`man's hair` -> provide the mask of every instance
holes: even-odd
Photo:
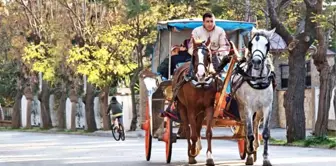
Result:
[[[203,16],[203,21],[207,18],[214,18],[214,14],[209,12],[207,14],[206,12]]]
[[[185,39],[182,44],[182,46],[187,47],[185,48],[189,48],[189,45],[190,39]]]
[[[116,97],[114,95],[112,98],[112,101],[117,101]]]

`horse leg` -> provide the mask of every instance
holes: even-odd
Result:
[[[198,139],[196,147],[200,151],[202,150],[201,137],[201,132],[204,119],[204,111],[203,111],[197,115],[196,120],[196,126],[197,124],[196,128],[197,134]]]
[[[209,107],[206,109],[206,113],[207,117],[206,116],[207,124],[206,135],[208,146],[207,152],[206,155],[207,159],[206,160],[206,165],[210,165],[213,166],[214,164],[214,160],[212,154],[212,141],[211,143],[212,137],[212,121],[214,112],[214,108],[213,107]]]
[[[268,158],[268,143],[270,136],[269,121],[271,116],[271,112],[272,110],[271,106],[267,106],[269,107],[265,107],[263,111],[264,111],[264,118],[263,129],[263,133],[262,133],[264,145],[263,160],[263,166],[270,166],[272,165]]]
[[[253,127],[255,139],[253,143],[254,145],[254,151],[255,149],[254,156],[254,163],[257,159],[257,150],[260,144],[259,133],[260,120],[261,120],[263,115],[261,114],[263,114],[262,111],[257,111],[259,112],[256,112],[255,118],[253,120]]]
[[[191,157],[196,157],[199,153],[199,149],[196,148],[196,146],[198,139],[196,128],[197,127],[196,125],[196,121],[195,110],[197,109],[189,108],[188,109],[188,119],[190,124],[191,136],[191,138],[190,136],[192,142],[190,154]]]
[[[255,138],[254,137],[253,131],[252,110],[249,108],[245,108],[245,114],[246,122],[245,120],[246,129],[245,127],[246,139],[246,145],[247,155],[248,155],[246,161],[245,165],[253,165],[254,163],[253,155],[252,157],[254,151],[253,142]]]
[[[178,102],[177,106],[178,110],[180,113],[181,118],[182,122],[181,124],[185,130],[186,137],[188,146],[188,151],[187,151],[188,156],[189,164],[195,164],[197,163],[195,159],[191,157],[190,156],[191,145],[190,138],[190,130],[187,111],[186,107],[179,102]]]

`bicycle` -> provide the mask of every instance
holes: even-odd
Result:
[[[119,141],[121,139],[123,142],[125,139],[125,133],[123,125],[120,122],[119,124],[119,119],[121,115],[122,114],[115,114],[117,115],[113,115],[111,116],[116,119],[113,121],[114,120],[110,121],[113,123],[111,125],[112,135],[116,141]]]

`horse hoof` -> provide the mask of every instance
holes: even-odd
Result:
[[[189,157],[189,164],[196,164],[197,162],[194,157]]]
[[[190,156],[195,158],[196,157],[199,155],[200,151],[198,148],[196,148],[195,153],[194,155],[190,150]]]
[[[213,159],[207,159],[206,161],[206,165],[209,166],[214,166],[215,165]]]
[[[253,165],[254,164],[254,160],[252,156],[251,155],[247,157],[245,165]]]
[[[272,166],[271,162],[268,160],[263,160],[263,166]]]
[[[253,152],[253,157],[255,163],[257,160],[257,152],[255,152],[257,151]]]

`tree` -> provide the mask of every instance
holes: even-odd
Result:
[[[98,20],[98,13],[94,12],[93,8],[87,8],[91,5],[87,5],[87,1],[70,1],[70,5],[68,0],[58,0],[59,4],[60,4],[66,9],[68,18],[71,21],[66,30],[69,31],[71,40],[73,47],[83,47],[87,43],[91,43],[93,38],[89,38],[90,36],[89,31],[90,33],[90,28],[87,24],[88,20]],[[81,94],[78,80],[82,76],[77,74],[75,77],[77,81],[72,81],[70,92],[70,96],[69,97],[72,103],[71,118],[71,129],[75,131],[75,123],[72,123],[75,121],[76,105],[78,101],[78,95],[85,95],[84,97],[85,105],[86,103],[85,109],[87,128],[88,131],[93,131],[97,130],[96,124],[94,116],[93,104],[94,96],[93,85],[86,86],[86,90]],[[77,73],[77,67],[75,63],[71,64],[67,63],[70,70],[73,74]],[[70,56],[71,52],[70,51],[68,57]]]
[[[87,88],[96,86],[101,92],[100,96],[101,106],[101,115],[103,118],[103,126],[105,130],[110,130],[110,119],[107,115],[107,106],[108,102],[109,88],[119,81],[121,79],[127,79],[126,75],[132,70],[134,69],[135,64],[131,62],[132,48],[134,48],[134,43],[128,36],[131,27],[121,21],[122,19],[122,9],[114,7],[122,5],[116,2],[110,3],[103,1],[96,1],[88,3],[83,2],[83,12],[86,8],[88,12],[76,13],[76,5],[69,6],[68,3],[62,1],[63,6],[64,6],[73,14],[69,15],[77,20],[77,22],[72,22],[76,30],[76,36],[78,39],[75,46],[70,50],[67,62],[75,69],[76,74],[87,76],[88,85]],[[91,109],[87,104],[92,103],[92,112],[93,110],[93,95],[89,94],[93,90],[86,90],[86,97],[92,96],[92,100],[86,102],[87,108]],[[94,114],[87,113],[87,118],[91,114],[94,122]],[[114,10],[107,10],[107,8],[112,9]],[[88,122],[89,125],[94,123]]]
[[[320,89],[318,109],[318,115],[317,120],[315,126],[314,135],[319,136],[327,136],[328,118],[331,99],[332,90],[335,86],[336,82],[336,72],[335,68],[336,65],[330,66],[327,60],[326,52],[329,44],[328,38],[333,27],[336,32],[336,26],[335,22],[336,12],[334,11],[323,11],[323,0],[318,0],[315,6],[316,10],[316,14],[315,20],[317,24],[316,27],[316,31],[318,43],[317,52],[313,55],[314,63],[317,69],[320,74]]]
[[[304,100],[305,76],[305,56],[310,46],[312,45],[316,38],[316,32],[315,30],[316,24],[313,20],[313,17],[317,12],[316,8],[312,2],[308,0],[304,0],[305,9],[303,31],[293,36],[289,31],[283,24],[279,19],[276,9],[283,7],[281,5],[276,7],[273,0],[268,0],[268,9],[271,25],[272,28],[276,28],[276,32],[282,37],[288,46],[289,56],[288,58],[289,62],[289,74],[288,83],[289,87],[285,94],[285,98],[284,105],[286,114],[287,130],[287,141],[290,143],[296,140],[305,139],[305,133],[306,125],[305,127]]]
[[[80,74],[87,75],[88,79],[88,82],[101,88],[104,92],[104,98],[107,100],[110,85],[117,79],[122,77],[125,78],[125,75],[135,68],[135,64],[129,63],[132,50],[133,46],[132,41],[127,40],[124,36],[129,31],[129,27],[126,25],[116,25],[110,29],[100,36],[101,47],[95,46],[90,46],[86,45],[82,48],[74,47],[71,51],[67,62],[71,64],[78,63],[76,72]],[[107,110],[107,103],[105,108],[104,106],[102,112],[103,116],[106,116]],[[104,123],[104,129],[109,131],[108,125]],[[106,120],[105,122],[110,122]]]
[[[54,2],[49,0],[44,1],[36,0],[38,1],[33,1],[15,0],[21,7],[28,23],[30,29],[26,35],[27,41],[32,45],[37,46],[32,48],[28,46],[25,50],[24,58],[23,58],[26,68],[28,69],[32,79],[37,81],[36,77],[40,77],[42,76],[34,71],[38,71],[36,67],[38,63],[39,58],[46,57],[50,56],[51,53],[49,49],[53,46],[51,43],[53,39],[52,33],[50,27],[50,19],[52,19],[54,12],[52,9]],[[38,97],[41,102],[41,121],[42,119],[41,128],[47,129],[52,127],[50,114],[49,101],[50,91],[48,82],[44,79],[39,85]],[[30,127],[30,110],[32,97],[34,92],[34,88],[36,88],[36,83],[30,82],[29,86],[27,86],[25,91],[26,93],[25,95],[28,101],[27,110],[27,127]],[[30,50],[31,49],[36,49],[36,51]],[[50,76],[49,74],[44,76]],[[41,73],[41,71],[38,72]]]
[[[27,80],[28,76],[21,59],[21,55],[23,54],[23,49],[25,46],[26,42],[22,34],[28,29],[26,20],[22,14],[21,9],[17,3],[11,1],[7,1],[6,5],[1,7],[1,13],[0,17],[2,32],[1,30],[1,35],[7,37],[3,40],[2,48],[4,48],[5,58],[6,61],[12,61],[15,67],[17,72],[13,73],[12,78],[16,79],[15,80],[15,84],[13,84],[15,87],[15,94],[13,110],[12,115],[12,128],[19,128],[21,125],[21,100],[23,93],[23,89],[24,85]],[[7,46],[10,49],[6,49]],[[7,41],[8,44],[4,43]]]

